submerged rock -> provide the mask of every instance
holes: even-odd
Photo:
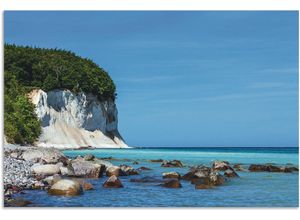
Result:
[[[153,160],[149,160],[149,162],[158,163],[160,163],[164,161],[165,160],[159,159],[151,159]]]
[[[164,183],[160,185],[167,188],[181,188],[182,186],[180,182],[176,179],[169,179],[171,180],[164,181]]]
[[[289,172],[298,171],[298,168],[294,167],[288,167],[282,166],[284,167],[277,166],[270,164],[260,165],[262,164],[251,164],[248,169],[251,172]]]
[[[133,168],[133,167],[126,165],[120,165],[120,168],[125,175],[139,175],[138,171]]]
[[[5,199],[4,204],[5,207],[25,207],[33,203],[31,201],[20,198],[15,198],[17,199]]]
[[[136,170],[153,170],[147,167],[141,166],[143,167],[140,167]]]
[[[290,166],[283,166],[285,167],[281,167],[282,172],[297,172],[300,170],[296,167]]]
[[[181,161],[177,160],[173,160],[171,161],[163,161],[161,165],[163,167],[183,167],[183,163],[182,165]]]
[[[64,179],[60,180],[51,186],[52,187],[48,190],[48,194],[53,195],[73,196],[80,195],[82,192],[82,188],[80,184],[76,181],[67,179]]]
[[[240,164],[234,164],[233,168],[237,171],[248,171]]]
[[[163,180],[152,177],[146,176],[147,177],[132,179],[130,179],[130,182],[147,183],[158,183],[163,182]]]
[[[200,183],[196,183],[195,185],[195,189],[209,189],[214,188],[210,185],[208,185]]]
[[[248,169],[249,171],[254,172],[258,172],[267,171],[267,166],[266,165],[252,164],[251,164]]]
[[[171,178],[180,179],[181,177],[181,175],[177,172],[166,172],[162,174],[163,178]]]
[[[103,186],[106,188],[122,188],[123,186],[121,182],[117,176],[113,175],[111,176],[104,182]]]

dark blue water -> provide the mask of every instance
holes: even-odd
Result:
[[[227,148],[150,148],[118,149],[76,150],[72,150],[64,151],[65,154],[71,157],[91,153],[98,157],[112,157],[118,159],[111,161],[114,165],[127,164],[137,168],[141,166],[145,166],[153,169],[149,171],[141,171],[140,176],[134,176],[120,177],[125,188],[117,189],[106,189],[101,186],[107,178],[88,180],[94,185],[96,190],[92,191],[86,191],[83,195],[76,197],[68,197],[48,196],[45,191],[28,191],[22,196],[32,201],[34,206],[58,206],[101,207],[210,207],[297,207],[299,202],[298,181],[298,173],[271,173],[263,172],[259,173],[239,172],[240,178],[229,180],[224,185],[208,190],[195,190],[193,185],[185,181],[181,181],[183,187],[179,189],[169,189],[160,187],[155,184],[136,183],[128,182],[132,178],[148,176],[160,178],[163,172],[176,171],[184,175],[188,170],[188,168],[166,168],[160,167],[160,163],[151,163],[147,161],[150,159],[165,159],[169,160],[176,159],[180,160],[186,165],[197,165],[201,164],[210,165],[213,160],[226,160],[232,163],[242,163],[248,165],[252,163],[272,163],[281,165],[290,164],[298,165],[298,148]],[[133,165],[132,161],[139,161],[139,165]]]

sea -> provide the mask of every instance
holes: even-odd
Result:
[[[63,152],[69,157],[83,156],[87,154],[92,154],[100,158],[114,158],[111,162],[115,165],[127,164],[136,168],[143,166],[152,169],[147,171],[140,171],[140,175],[136,176],[125,176],[119,177],[125,188],[111,189],[104,188],[102,185],[107,178],[105,176],[99,179],[89,179],[88,181],[94,185],[95,190],[85,191],[82,195],[73,197],[55,196],[48,195],[46,191],[40,190],[29,190],[24,193],[16,196],[32,201],[31,206],[46,207],[299,207],[299,177],[298,172],[288,173],[254,172],[237,172],[240,178],[233,178],[225,182],[225,184],[212,189],[202,190],[196,190],[193,184],[187,181],[181,180],[182,188],[176,189],[164,188],[152,183],[144,183],[130,182],[130,179],[135,178],[147,177],[162,178],[162,173],[167,172],[176,171],[183,175],[188,172],[189,166],[202,165],[210,166],[214,160],[224,160],[234,164],[238,163],[243,165],[271,163],[277,165],[288,165],[299,166],[299,160],[298,147],[191,147],[177,147],[155,148],[110,149],[80,150],[67,150]],[[174,159],[179,160],[186,166],[183,168],[169,168],[161,167],[159,163],[148,162],[153,159],[173,160]],[[132,164],[135,160],[139,164]]]

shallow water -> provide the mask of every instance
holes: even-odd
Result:
[[[94,185],[95,190],[91,191],[85,191],[84,194],[76,197],[68,197],[48,196],[47,192],[38,190],[28,191],[23,195],[18,195],[33,202],[32,206],[44,206],[111,207],[224,207],[298,207],[298,173],[274,173],[262,172],[258,173],[242,172],[238,172],[241,178],[231,179],[221,186],[208,190],[195,190],[193,185],[186,181],[181,181],[183,187],[179,189],[171,189],[163,188],[154,183],[133,183],[128,181],[132,178],[138,178],[146,176],[161,178],[162,172],[177,171],[182,174],[187,172],[189,168],[166,168],[160,167],[160,163],[151,163],[147,160],[154,159],[165,159],[169,160],[176,159],[180,160],[186,165],[197,165],[201,164],[210,165],[213,160],[228,160],[231,164],[238,163],[248,165],[252,163],[271,163],[283,165],[290,163],[298,166],[298,148],[150,148],[142,149],[108,149],[63,151],[67,156],[74,157],[78,155],[84,155],[88,153],[92,153],[97,157],[111,157],[119,159],[110,161],[116,165],[127,164],[137,168],[141,166],[145,166],[153,169],[149,171],[140,171],[140,176],[132,176],[120,177],[125,188],[115,189],[106,189],[101,186],[106,179],[106,177],[88,180]],[[133,161],[139,161],[137,165],[132,164]]]

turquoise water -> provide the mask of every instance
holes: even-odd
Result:
[[[298,148],[144,148],[142,149],[108,149],[63,151],[67,156],[74,157],[78,155],[84,155],[88,153],[92,153],[97,157],[112,157],[118,159],[110,161],[115,165],[126,164],[130,165],[136,168],[143,166],[153,169],[149,171],[141,171],[139,176],[130,176],[120,177],[125,188],[115,189],[106,189],[101,186],[106,179],[106,177],[88,180],[94,185],[95,190],[91,191],[86,191],[83,195],[76,197],[66,197],[48,196],[46,192],[37,190],[33,191],[26,191],[26,194],[20,196],[32,201],[34,206],[109,207],[224,207],[298,207],[299,200],[298,183],[298,173],[273,173],[263,172],[259,173],[239,172],[240,178],[232,179],[221,186],[208,190],[195,190],[193,185],[186,181],[181,181],[183,187],[179,189],[171,189],[163,188],[152,183],[133,183],[129,181],[132,178],[138,178],[146,176],[161,178],[162,172],[175,171],[184,174],[188,171],[188,167],[182,168],[166,168],[160,167],[160,163],[151,163],[147,160],[154,159],[164,159],[169,160],[176,159],[180,160],[186,165],[190,166],[203,164],[210,165],[213,160],[226,160],[233,164],[240,163],[247,165],[254,163],[272,163],[280,165],[291,164],[298,165]],[[132,164],[133,161],[139,161],[137,165]]]

